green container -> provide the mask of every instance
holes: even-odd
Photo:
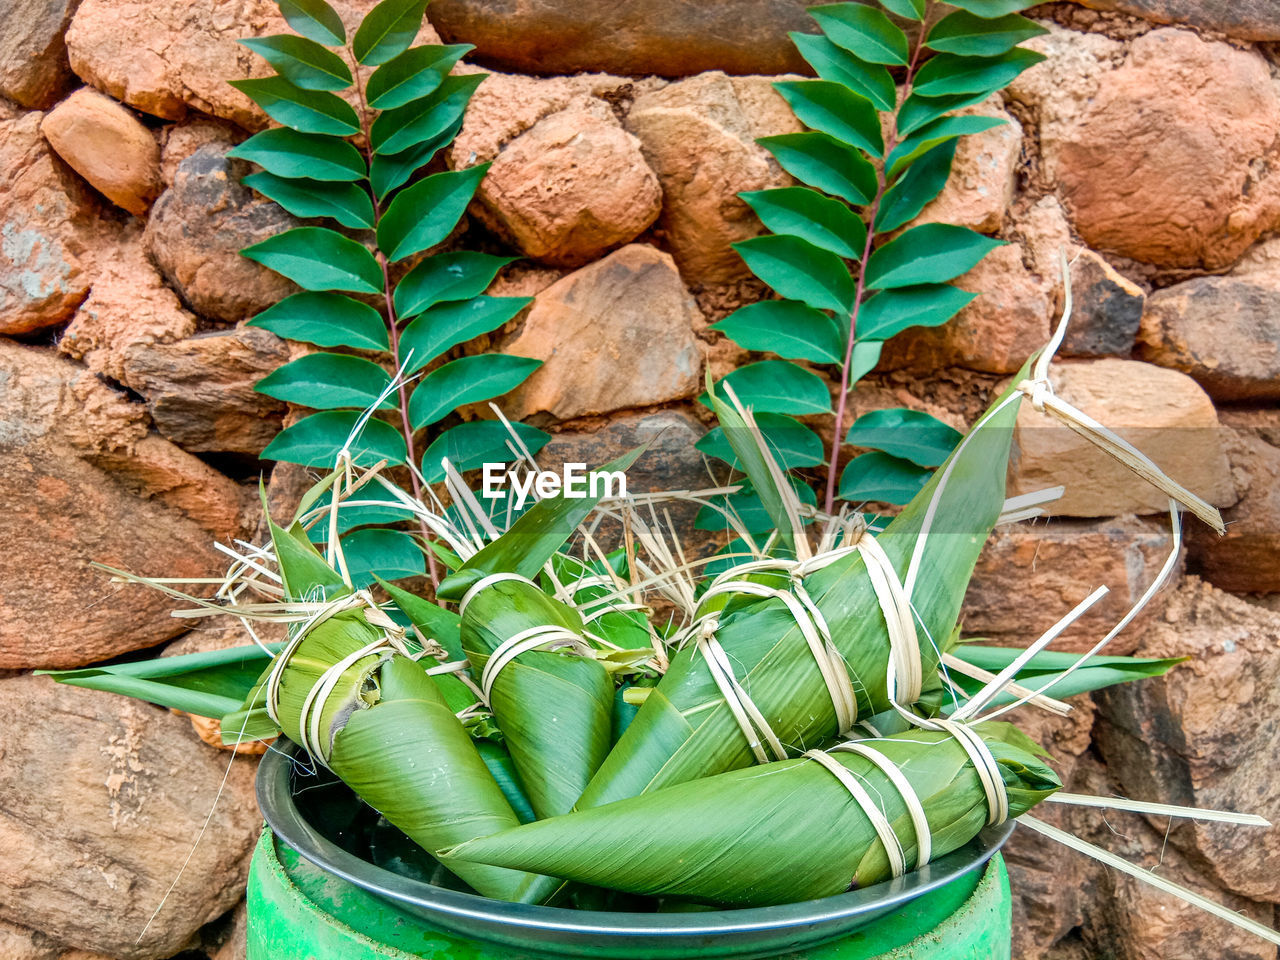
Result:
[[[248,887],[248,960],[549,960],[560,959],[545,952],[514,953],[505,947],[490,947],[436,930],[382,900],[314,866],[265,829],[252,861]],[[1011,900],[1006,869],[999,854],[982,870],[969,873],[840,940],[775,960],[1008,960],[1011,956]],[[718,957],[713,943],[699,957]]]

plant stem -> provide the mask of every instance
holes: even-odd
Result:
[[[834,423],[833,437],[825,490],[824,511],[828,514],[833,513],[840,451],[843,444],[841,438],[850,389],[850,374],[856,337],[858,315],[865,290],[866,270],[875,237],[874,227],[879,208],[889,185],[884,164],[898,143],[896,108],[890,115],[886,133],[882,164],[877,169],[877,186],[875,194],[866,209],[867,233],[863,253],[857,264],[855,298],[849,317],[849,327],[845,354],[840,371],[840,386]],[[910,96],[913,81],[929,24],[928,11],[922,21],[907,67],[900,104]]]
[[[375,256],[381,270],[393,375],[397,375],[401,367],[399,319],[394,304],[389,266],[384,252],[375,246]],[[402,436],[405,442],[412,492],[415,500],[424,504],[421,483],[415,468],[416,458],[414,435],[408,412],[409,396],[406,382],[402,379],[396,384]],[[355,86],[360,103],[360,117],[364,141],[365,161],[371,170],[373,155],[370,139],[369,111],[365,98],[359,65],[355,64],[354,72]],[[430,547],[433,538],[424,520],[419,516],[418,521],[424,544],[433,589],[439,588],[440,572],[437,559]],[[375,231],[383,211],[381,202],[371,188]]]

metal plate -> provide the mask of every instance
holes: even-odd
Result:
[[[706,955],[741,958],[768,957],[808,948],[846,935],[921,896],[983,866],[1012,834],[1013,822],[986,829],[970,843],[901,878],[822,899],[761,908],[682,913],[630,913],[589,911],[508,903],[402,876],[362,859],[333,842],[333,830],[321,830],[307,820],[294,797],[333,781],[328,773],[308,774],[296,759],[302,752],[294,744],[282,742],[262,759],[257,776],[257,796],[266,821],[278,837],[315,865],[393,904],[406,913],[438,929],[487,944],[566,957],[685,958]]]

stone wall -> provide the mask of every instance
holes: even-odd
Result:
[[[284,29],[270,0],[14,0],[0,32],[0,479],[5,495],[0,534],[0,956],[32,960],[238,956],[244,912],[236,909],[257,824],[250,758],[236,758],[207,834],[144,938],[135,942],[198,835],[228,762],[167,711],[31,677],[32,668],[77,666],[173,642],[186,650],[244,640],[212,629],[187,636],[162,595],[108,582],[91,561],[152,575],[207,577],[223,565],[211,542],[255,535],[257,454],[290,413],[251,385],[290,357],[290,346],[242,322],[289,291],[289,284],[236,254],[292,220],[238,183],[245,169],[225,153],[267,120],[225,81],[261,70],[235,38]],[[1136,440],[1175,476],[1225,510],[1230,532],[1221,539],[1189,522],[1179,573],[1112,652],[1193,657],[1166,678],[1079,699],[1069,719],[1024,718],[1051,748],[1071,789],[1254,811],[1280,821],[1280,487],[1280,87],[1275,79],[1280,3],[1090,0],[1035,9],[1051,32],[1031,43],[1049,58],[977,109],[1010,122],[961,142],[952,184],[921,218],[957,222],[1009,240],[961,282],[984,295],[946,327],[902,335],[854,397],[855,412],[906,404],[963,427],[1048,334],[1059,305],[1058,247],[1072,250],[1075,308],[1058,375],[1060,394]],[[429,15],[442,37],[477,44],[474,63],[490,68],[448,162],[494,161],[466,227],[466,241],[524,256],[494,286],[537,299],[495,342],[547,362],[505,408],[554,432],[549,459],[600,461],[645,439],[660,438],[633,487],[692,487],[707,479],[692,443],[707,425],[695,399],[705,363],[719,375],[746,358],[707,326],[763,292],[728,245],[761,229],[736,193],[789,182],[754,138],[798,129],[770,80],[803,67],[784,36],[808,23],[798,0],[497,3],[493,0],[435,0]],[[968,600],[967,633],[1025,643],[1101,583],[1112,592],[1060,645],[1083,650],[1144,590],[1172,546],[1160,497],[1028,408],[1019,423],[1012,492],[1067,483],[1052,519],[999,532],[985,553]],[[1276,950],[1021,831],[1010,845],[1020,958],[1276,958]],[[1278,918],[1280,833],[1056,809],[1045,816],[1269,924]],[[269,479],[273,500],[284,507],[306,477],[285,465]],[[371,3],[349,0],[341,8],[352,23]]]

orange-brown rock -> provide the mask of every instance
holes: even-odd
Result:
[[[1269,0],[1076,0],[1095,10],[1118,11],[1163,24],[1173,23],[1186,24],[1212,33],[1223,33],[1237,39],[1255,41],[1280,41],[1280,23],[1277,19],[1274,4]]]
[[[1199,386],[1184,374],[1136,361],[1106,358],[1054,364],[1050,371],[1056,394],[1132,443],[1175,480],[1216,506],[1234,504],[1237,496],[1222,449],[1218,418],[1211,401]],[[1082,437],[1024,401],[1018,417],[1009,472],[1009,496],[1060,485],[1067,487],[1064,497],[1052,506],[1055,516],[1094,517],[1159,513],[1168,510],[1168,498]]]
[[[505,146],[482,183],[478,194],[488,221],[528,256],[558,266],[580,266],[635,238],[657,218],[663,198],[656,178],[641,154],[638,140],[624,130],[605,100],[583,96],[564,109],[546,116]]]
[[[647,245],[631,244],[599,261],[566,276],[538,295],[518,336],[504,348],[504,352],[545,361],[504,403],[507,414],[518,419],[543,410],[562,420],[672,401],[698,393],[701,356],[694,332],[705,323],[669,255]]]
[[[154,206],[146,230],[147,247],[162,272],[187,305],[200,315],[232,323],[244,320],[297,290],[292,282],[239,254],[239,250],[300,223],[274,203],[258,196],[239,182],[248,165],[227,159],[224,148],[214,143],[198,148],[180,164],[172,186],[161,195]]]
[[[0,392],[8,426],[0,441],[0,479],[7,496],[0,537],[7,546],[0,558],[0,669],[79,666],[160,642],[183,631],[186,625],[168,615],[178,604],[154,590],[111,582],[108,575],[90,565],[98,562],[147,576],[180,577],[209,576],[225,566],[210,541],[241,534],[244,493],[235,483],[148,430],[145,410],[105,386],[92,374],[48,350],[0,341]]]
[[[232,912],[224,929],[220,931],[220,942],[210,954],[210,960],[246,960],[247,946],[247,931],[248,921],[246,904],[242,901]],[[213,944],[205,944],[207,949]]]
[[[1173,546],[1167,519],[1123,517],[1099,521],[1066,519],[1019,523],[998,529],[983,549],[966,595],[962,624],[966,635],[991,638],[996,643],[1025,647],[1101,585],[1110,592],[1054,641],[1054,649],[1084,652],[1102,638],[1128,611],[1155,578]],[[1161,612],[1169,593],[1167,586],[1152,599],[1137,621],[1108,645],[1108,654],[1129,654],[1139,644],[1145,623]],[[1045,509],[1052,515],[1055,506],[1049,503]]]
[[[164,188],[170,187],[176,178],[180,164],[199,148],[211,144],[221,148],[224,152],[246,139],[246,134],[231,123],[208,117],[196,116],[184,122],[167,125],[160,133],[160,179]]]
[[[1100,76],[1098,93],[1084,106],[1057,148],[1056,175],[1076,228],[1091,247],[1162,266],[1220,268],[1233,262],[1256,238],[1280,223],[1280,103],[1264,58],[1256,52],[1202,39],[1188,30],[1160,29],[1137,38],[1125,66]],[[1054,148],[1041,143],[1046,155]]]
[[[0,955],[13,960],[61,960],[64,952],[63,946],[52,940],[44,933],[13,924],[0,921]]]
[[[1110,688],[1099,695],[1101,722],[1095,732],[1104,757],[1126,795],[1178,804],[1255,813],[1274,822],[1280,815],[1280,781],[1273,775],[1280,758],[1280,732],[1268,719],[1280,711],[1280,614],[1247,602],[1190,577],[1170,599],[1162,620],[1144,632],[1139,655],[1191,657],[1164,677]],[[1280,832],[1186,820],[1174,824],[1168,839],[1208,872],[1212,882],[1240,895],[1273,903],[1280,899],[1280,876],[1273,867],[1280,852]],[[1167,820],[1151,817],[1152,824],[1163,831]]]
[[[250,855],[262,821],[253,794],[254,762],[236,758],[201,843],[195,845],[223,777],[228,754],[203,750],[186,720],[157,707],[110,694],[56,684],[48,678],[26,675],[0,680],[0,719],[6,762],[0,772],[0,839],[6,852],[0,871],[0,918],[39,930],[60,944],[126,960],[155,960],[181,950],[200,927],[230,909],[241,895]],[[175,889],[165,896],[195,844],[194,853]],[[163,899],[164,903],[139,943],[139,934]]]
[[[1119,273],[1104,259],[1092,250],[1084,249],[1071,254],[1070,273],[1072,301],[1072,311],[1061,351],[1064,356],[1114,356],[1127,357],[1132,354],[1144,310],[1145,295],[1142,289]]]
[[[755,140],[759,137],[794,132],[804,129],[771,85],[775,77],[733,77],[717,72],[699,75],[638,96],[626,118],[626,127],[640,139],[645,157],[661,183],[665,203],[658,223],[687,283],[693,286],[729,282],[751,274],[730,244],[763,233],[763,227],[749,207],[736,196],[740,192],[783,186],[793,181]]]
[[[138,216],[144,216],[159,191],[159,149],[154,136],[131,112],[114,100],[89,88],[81,88],[47,114],[41,124],[41,131],[59,156],[112,202]]]
[[[0,34],[0,94],[24,106],[41,109],[51,106],[69,87],[74,81],[67,59],[63,35],[79,0],[15,0],[5,8],[5,28]]]
[[[89,286],[89,233],[97,212],[97,202],[83,181],[58,160],[39,131],[43,114],[6,111],[0,106],[0,334],[23,334],[66,321],[85,297]]]

